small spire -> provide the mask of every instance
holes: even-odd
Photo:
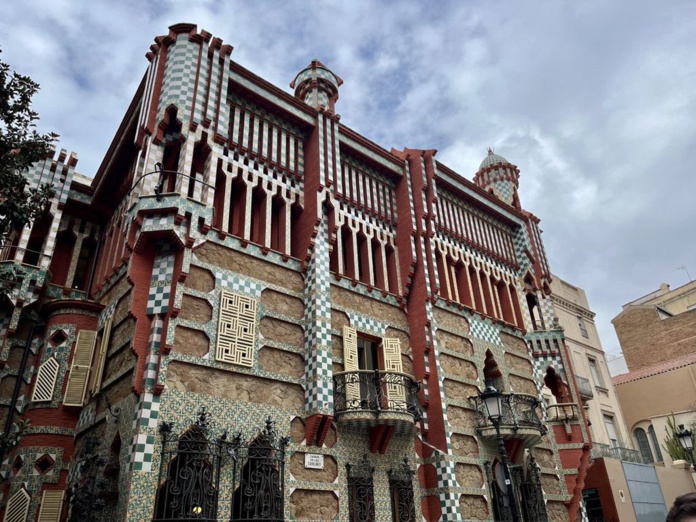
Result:
[[[493,147],[488,147],[487,150],[488,155],[491,156],[489,155],[494,155],[494,151]]]

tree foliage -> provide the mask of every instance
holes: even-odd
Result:
[[[678,436],[679,430],[673,413],[667,420],[667,425],[665,428],[666,436],[663,442],[663,447],[673,460],[684,460],[691,463],[691,456],[683,447]],[[690,426],[692,434],[692,444],[694,441],[694,437],[696,434],[696,422],[692,422],[691,426]]]
[[[41,134],[35,129],[39,116],[31,107],[32,98],[40,86],[29,77],[10,70],[10,66],[0,59],[0,243],[4,244],[8,236],[12,231],[33,221],[35,217],[43,211],[52,194],[51,186],[29,187],[23,173],[33,164],[45,158],[50,153],[51,145],[58,137],[55,133]]]

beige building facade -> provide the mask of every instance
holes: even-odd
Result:
[[[594,444],[598,443],[613,447],[632,448],[620,406],[612,385],[605,352],[602,347],[594,321],[595,313],[591,311],[585,291],[554,275],[551,285],[552,292],[553,312],[559,323],[564,329],[567,343],[579,388],[583,399],[586,415],[591,424],[590,428]]]
[[[676,423],[689,425],[696,421],[696,281],[692,281],[673,290],[664,282],[657,290],[624,305],[622,312],[612,320],[623,352],[628,372],[617,376],[612,379],[636,448],[640,450],[644,458],[671,465],[672,460],[663,447],[669,417],[674,414]]]

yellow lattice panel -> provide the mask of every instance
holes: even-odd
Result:
[[[4,522],[26,522],[31,499],[31,498],[27,491],[22,487],[10,498],[7,504],[5,512]]]
[[[401,344],[399,338],[382,338],[382,348],[385,372],[395,372],[402,373],[403,369],[401,355]],[[387,401],[390,409],[404,409],[406,400],[404,380],[400,378],[398,382],[388,382],[386,386]]]
[[[75,345],[74,355],[66,388],[64,399],[64,404],[71,406],[82,406],[89,379],[89,375],[97,336],[97,332],[90,330],[81,330],[78,335]]]
[[[256,338],[256,313],[257,301],[250,297],[223,290],[221,294],[216,353],[216,360],[233,364],[250,367],[253,363],[253,357]]]
[[[57,490],[45,490],[43,493],[37,522],[60,522],[60,517],[62,509],[63,495],[63,491]]]
[[[110,339],[113,321],[113,317],[109,317],[106,321],[104,325],[98,357],[93,378],[92,393],[95,394],[100,390],[101,386],[107,353]]]
[[[343,344],[344,370],[347,372],[355,372],[359,370],[358,352],[357,343],[357,333],[355,328],[347,326],[343,326]],[[360,402],[360,385],[358,380],[355,381],[346,383],[346,404],[349,405],[352,401]]]
[[[55,357],[51,357],[40,365],[37,375],[32,395],[32,401],[35,402],[51,401],[53,396],[55,386],[60,366]]]

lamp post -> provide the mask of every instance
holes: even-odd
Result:
[[[514,487],[510,473],[508,456],[503,439],[500,432],[500,425],[503,415],[503,406],[502,401],[503,393],[499,392],[489,381],[480,396],[485,408],[488,418],[495,428],[498,444],[498,448],[504,473],[504,477],[511,514],[512,522],[519,522],[520,518],[517,507],[514,491]]]
[[[689,455],[691,462],[693,468],[694,466],[693,441],[692,436],[692,431],[685,429],[684,425],[680,424],[678,426],[679,432],[675,434],[678,438],[680,443],[683,448]]]

